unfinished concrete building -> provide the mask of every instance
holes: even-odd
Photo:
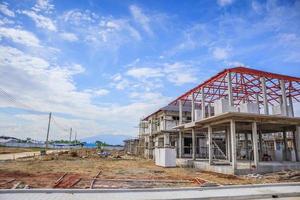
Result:
[[[155,151],[163,150],[164,147],[171,147],[174,149],[178,150],[177,146],[178,138],[178,130],[173,128],[179,125],[179,107],[175,105],[168,105],[160,109],[146,117],[141,120],[139,126],[139,138],[144,141],[144,157],[151,159],[155,159]],[[191,105],[187,106],[182,106],[182,118],[183,122],[191,122]],[[173,153],[176,159],[176,152],[174,151],[167,153],[169,156]],[[167,151],[170,149],[166,148],[165,151]]]
[[[300,96],[300,78],[271,73],[242,67],[235,68],[226,69],[194,88],[179,97],[167,106],[174,108],[178,106],[177,113],[178,118],[174,118],[171,137],[169,132],[161,131],[157,134],[144,132],[143,138],[153,138],[154,142],[145,143],[148,149],[154,148],[153,154],[157,163],[163,166],[168,164],[161,164],[156,159],[161,159],[173,166],[174,151],[176,156],[176,165],[191,166],[205,170],[231,174],[242,174],[254,172],[260,173],[288,169],[300,168],[299,158],[300,140],[300,118],[294,116],[294,102],[299,102]],[[153,122],[152,118],[159,119],[159,111],[144,119],[144,123],[148,122],[151,131]],[[185,120],[188,114],[190,115],[190,120]],[[190,112],[184,112],[187,106]]]

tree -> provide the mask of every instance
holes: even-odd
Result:
[[[95,142],[98,148],[101,148],[105,146],[108,146],[108,144],[104,142],[100,141],[97,141]]]

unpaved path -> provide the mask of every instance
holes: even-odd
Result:
[[[2,154],[0,156],[0,161],[10,160],[14,160],[20,158],[31,157],[38,156],[40,155],[40,151],[34,151],[32,152],[24,152],[18,153]],[[47,154],[51,154],[56,153],[63,151],[67,151],[65,150],[49,150],[48,149]]]

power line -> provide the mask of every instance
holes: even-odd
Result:
[[[15,105],[24,109],[26,109],[24,110],[31,112],[29,111],[37,112],[41,114],[48,114],[49,112],[42,111],[38,111],[37,109],[32,106],[30,106],[19,101],[13,96],[10,94],[5,90],[1,88],[0,89],[0,94],[1,96],[6,98],[9,102],[14,104]]]
[[[50,114],[48,113],[50,112],[40,111],[33,106],[31,105],[25,104],[19,101],[12,95],[8,92],[2,88],[0,88],[0,96],[4,97],[9,102],[16,106],[18,107],[16,108],[21,108],[28,112],[35,112],[41,114],[46,115]],[[49,126],[50,121],[58,128],[65,132],[69,131],[67,130],[70,130],[63,125],[62,125],[56,121],[53,115],[52,115],[49,120],[48,125]],[[47,138],[49,137],[49,133],[48,133],[50,130],[47,131]]]

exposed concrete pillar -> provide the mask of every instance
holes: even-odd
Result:
[[[232,162],[231,161],[231,136],[230,132],[231,134],[230,129],[230,125],[228,128],[227,126],[226,133],[227,131],[226,137],[227,135],[227,148],[228,152],[227,153],[227,157],[228,161]]]
[[[191,105],[192,103],[191,108],[191,121],[194,122],[195,120],[195,95],[196,94],[192,93],[192,98]]]
[[[263,96],[264,112],[264,114],[269,115],[268,101],[267,96],[266,82],[264,77],[262,77],[260,78],[261,84],[261,85]]]
[[[153,146],[152,148],[153,142],[153,138],[151,137],[149,137],[148,148],[148,159],[150,159],[152,154],[152,150]]]
[[[248,132],[246,132],[245,134],[244,132],[245,139],[246,153],[246,158],[249,159],[249,155],[248,142]]]
[[[283,141],[284,145],[283,152],[283,161],[287,161],[287,143],[286,132],[284,129],[283,134]]]
[[[291,116],[294,117],[294,110],[292,98],[293,97],[289,96],[289,105],[291,109]]]
[[[196,158],[196,139],[195,128],[192,128],[192,159],[195,160]]]
[[[203,120],[206,116],[205,115],[205,100],[204,87],[202,87],[201,90],[201,104],[202,114],[202,118]]]
[[[181,158],[182,158],[182,132],[180,129],[179,133],[178,144],[178,157]]]
[[[259,95],[257,92],[255,95],[256,102],[257,104],[257,109],[259,115],[260,113],[260,108]]]
[[[231,150],[232,166],[233,170],[236,170],[237,168],[236,150],[236,124],[234,120],[230,120],[230,124],[231,146]]]
[[[297,143],[297,130],[294,130],[293,133],[293,142],[294,150],[297,163],[298,162],[299,162],[298,146]]]
[[[227,75],[228,91],[228,97],[230,109],[231,112],[232,110],[232,108],[234,105],[233,97],[232,88],[231,72],[228,72]]]
[[[183,115],[182,104],[182,100],[180,100],[178,101],[179,105],[179,125],[181,125],[183,121]]]
[[[169,147],[170,145],[170,134],[168,133],[164,133],[164,147]]]
[[[285,82],[284,80],[280,80],[280,84],[282,96],[282,111],[283,111],[282,115],[286,116],[288,115],[287,104],[286,90],[285,86]]]
[[[228,140],[230,138],[228,136],[229,134],[227,129],[225,129],[225,145],[226,157],[227,161],[229,157],[228,151],[229,152],[228,142],[229,144]]]
[[[213,164],[212,163],[213,157],[213,153],[212,149],[213,151],[212,138],[212,127],[210,126],[208,126],[208,149],[209,161],[209,165]]]
[[[295,136],[295,144],[297,152],[298,158],[298,163],[300,160],[300,127],[296,127]]]
[[[253,145],[252,143],[253,149],[254,164],[256,167],[257,168],[258,166],[259,159],[258,150],[258,139],[257,128],[257,124],[256,122],[252,122],[252,141]]]

